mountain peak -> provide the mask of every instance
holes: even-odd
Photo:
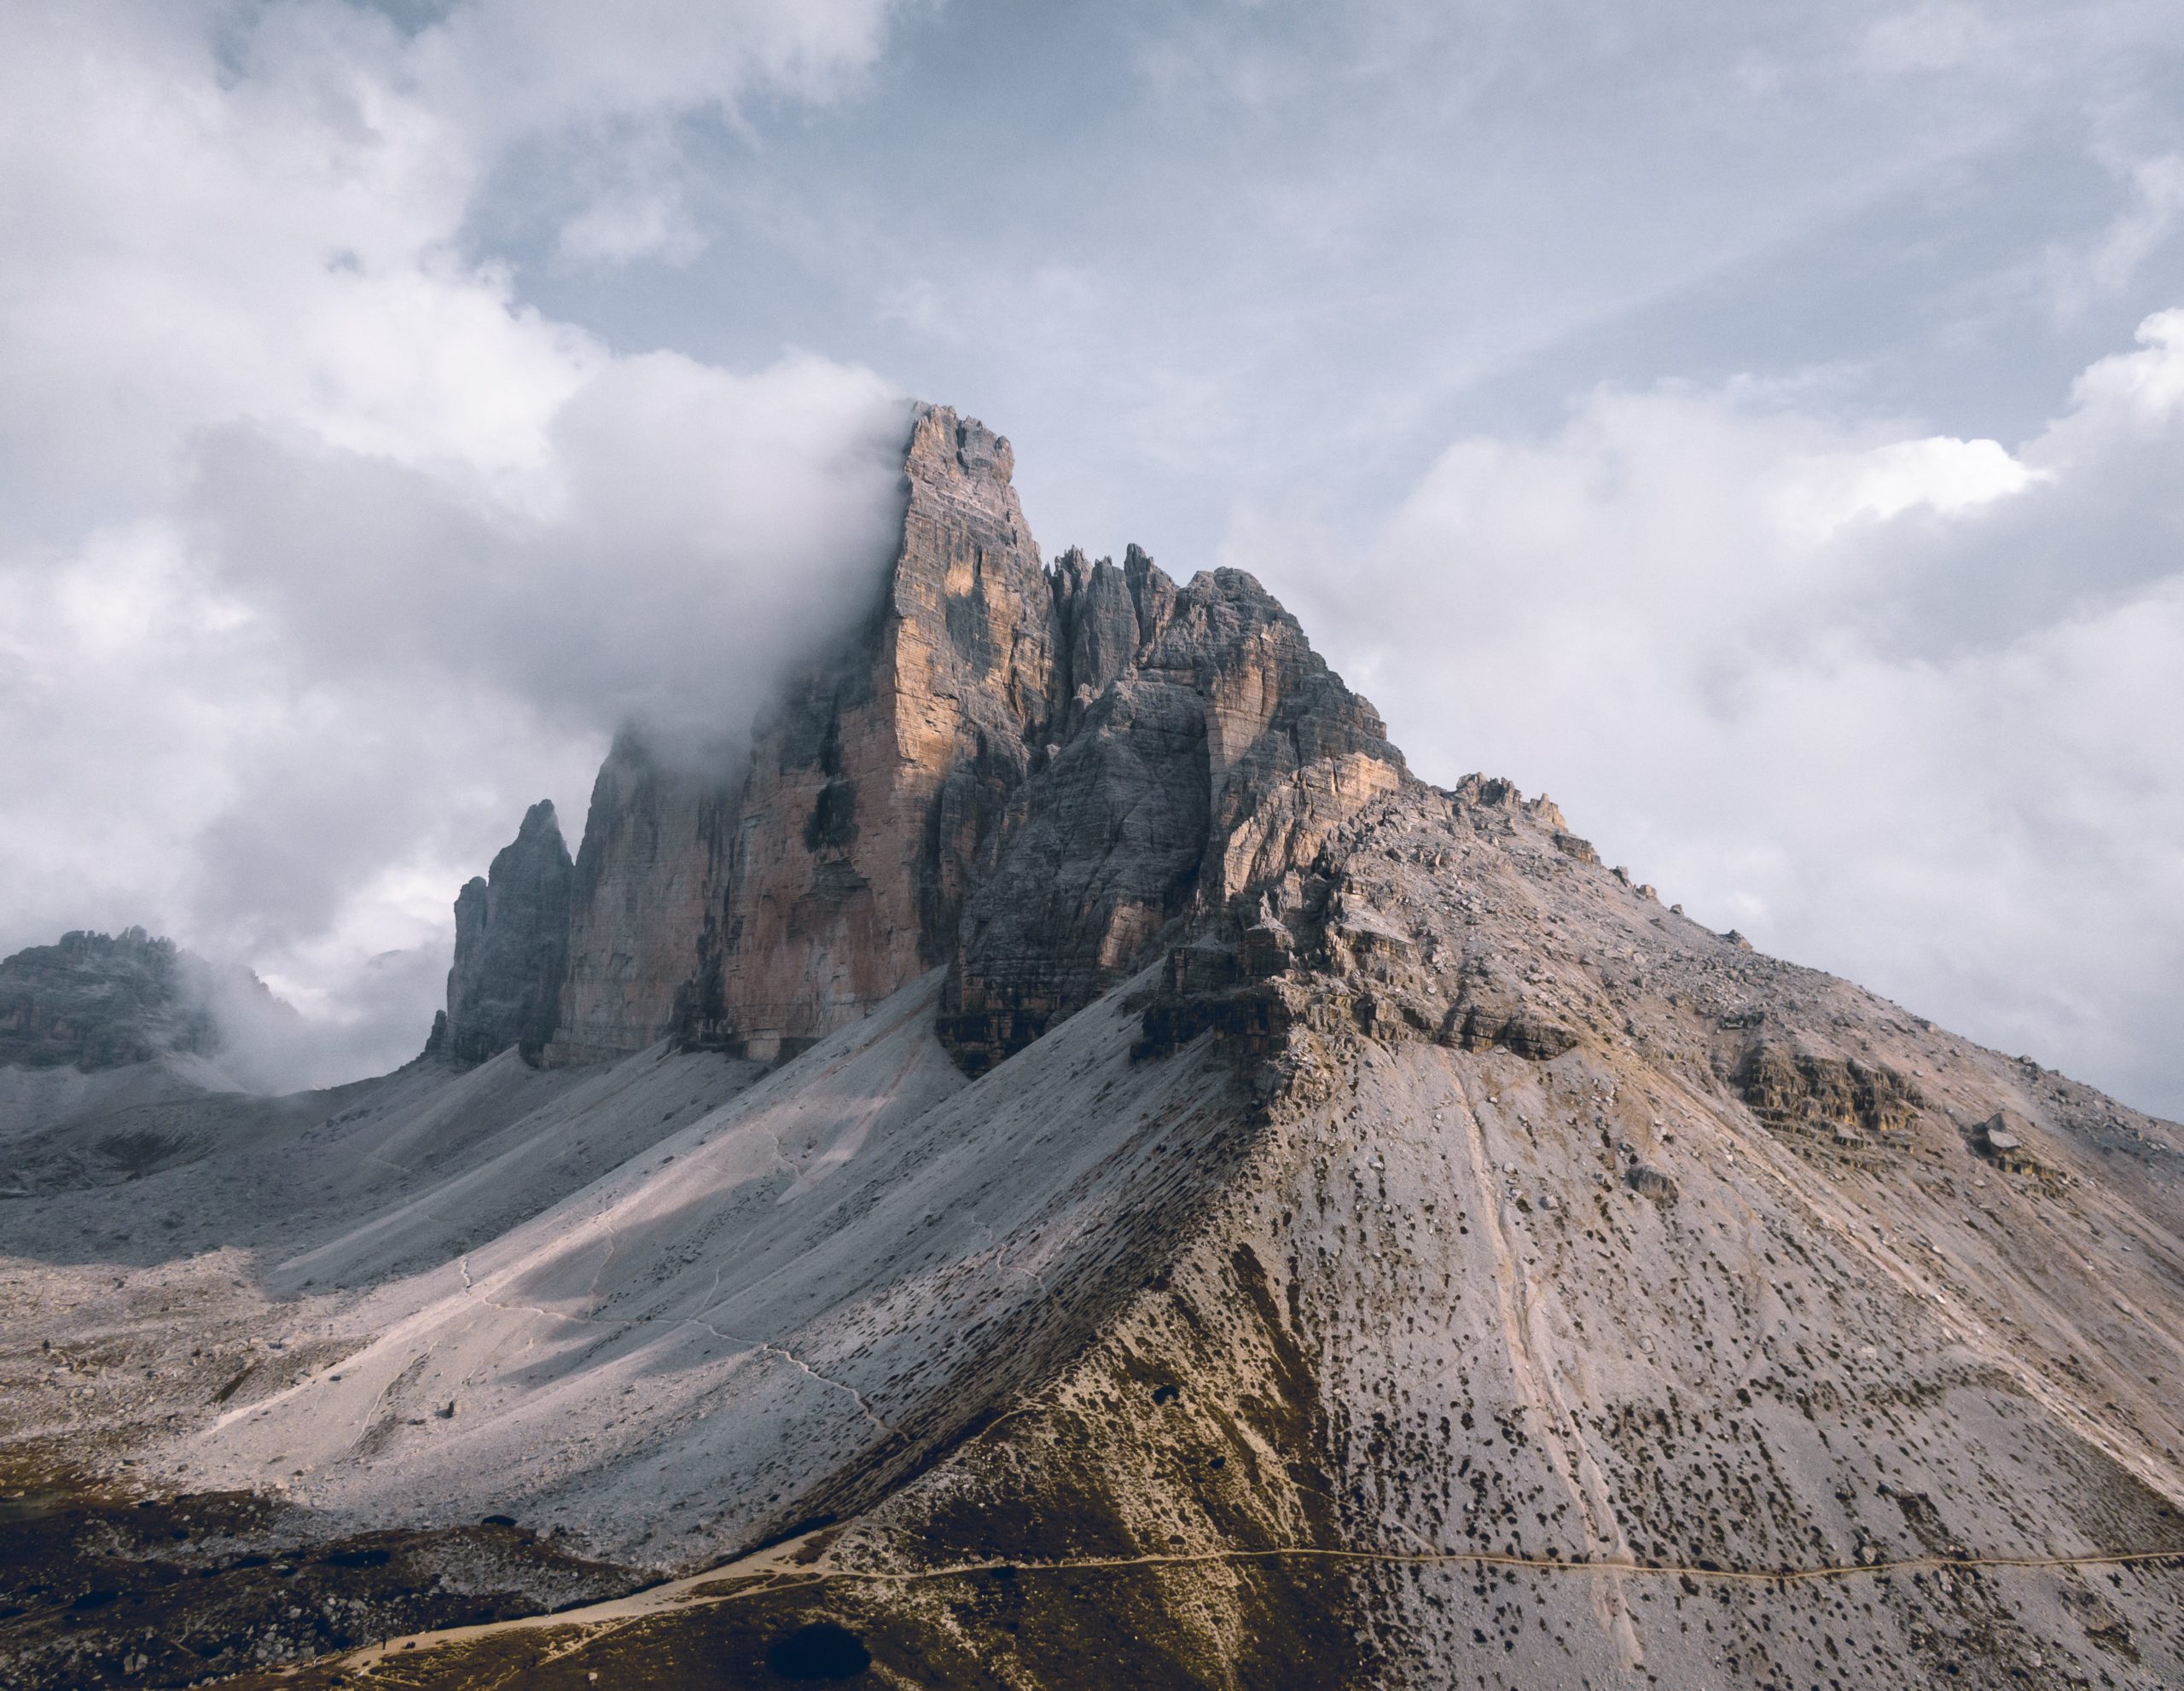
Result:
[[[914,425],[905,452],[906,475],[913,481],[943,486],[961,476],[979,484],[1005,487],[1011,482],[1014,466],[1014,450],[1009,441],[975,418],[961,415],[951,407],[921,402],[914,409]],[[953,472],[940,468],[944,461],[953,459]]]
[[[447,984],[444,1026],[435,1027],[433,1047],[459,1061],[477,1061],[514,1045],[535,1058],[551,1036],[566,955],[570,888],[574,869],[551,800],[541,800],[527,811],[514,840],[495,856],[486,877],[470,880],[456,899],[456,948]]]
[[[543,805],[464,894],[449,1022],[539,1060],[407,1068],[317,1098],[103,1102],[47,1086],[6,1201],[20,1329],[67,1365],[117,1357],[98,1420],[31,1350],[0,1403],[49,1450],[188,1502],[56,1515],[7,1658],[15,1680],[57,1688],[172,1636],[160,1683],[477,1618],[476,1584],[434,1576],[483,1561],[513,1614],[402,1652],[408,1683],[502,1684],[548,1659],[568,1682],[775,1683],[817,1635],[853,1672],[916,1684],[1243,1686],[2023,1685],[2184,1683],[2184,1394],[2176,1390],[2184,1142],[2169,1125],[1685,918],[1507,779],[1426,785],[1258,581],[1224,568],[1175,582],[1143,552],[1039,561],[990,431],[934,407],[911,421],[901,545],[857,633],[787,689],[734,780],[682,770],[625,735],[605,761],[574,863]],[[303,1665],[297,1683],[344,1682],[382,1648]]]
[[[473,882],[458,902],[457,967],[450,974],[447,1049],[470,1060],[515,1043],[558,1065],[627,1055],[667,1036],[773,1061],[846,1025],[932,968],[950,966],[944,1029],[967,1067],[987,1066],[1148,960],[1176,931],[1308,859],[1333,822],[1402,776],[1376,714],[1314,654],[1296,621],[1246,572],[1219,568],[1178,587],[1134,543],[1119,566],[1072,549],[1044,567],[1011,484],[1014,455],[1007,438],[944,405],[917,407],[905,445],[903,526],[874,608],[841,648],[810,665],[754,728],[747,765],[725,782],[664,765],[625,732],[601,769],[569,886],[565,940],[533,929],[560,907],[543,856],[516,919],[487,918],[494,883]],[[557,956],[560,979],[541,988],[535,970]],[[534,810],[512,851],[545,826]]]
[[[218,1048],[221,1034],[191,973],[206,967],[167,940],[134,926],[113,934],[73,930],[50,945],[26,948],[0,962],[0,1063],[32,1067],[72,1066],[87,1072],[146,1061],[166,1055],[207,1055]]]

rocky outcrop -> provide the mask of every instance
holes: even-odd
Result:
[[[1248,574],[1230,569],[1200,574],[1179,590],[1135,547],[1122,568],[1066,558],[1054,578],[1069,690],[1040,770],[1014,798],[990,865],[967,907],[943,1014],[943,1036],[974,1072],[1002,1060],[1133,972],[1192,921],[1249,925],[1259,895],[1310,863],[1333,825],[1403,780],[1403,766],[1371,706],[1348,690],[1310,648],[1296,621]]]
[[[1973,1132],[1973,1145],[1979,1153],[2000,1167],[2010,1172],[2024,1173],[2036,1171],[2041,1164],[2030,1147],[2036,1135],[2025,1118],[2007,1108],[1999,1110],[1978,1124]]]
[[[448,1055],[462,1061],[481,1061],[514,1046],[535,1059],[553,1034],[568,950],[572,866],[550,801],[541,801],[528,811],[514,841],[494,857],[487,877],[474,878],[462,888],[455,904],[456,931],[453,963],[448,979],[444,1031],[436,1027],[435,1038]]]
[[[1901,1134],[1915,1119],[1921,1101],[1916,1086],[1905,1076],[1884,1065],[1814,1049],[1809,1044],[1762,1039],[1747,1047],[1730,1077],[1752,1113],[1775,1132],[1823,1137],[1845,1146],[1856,1146],[1879,1136]]]
[[[861,1016],[874,1003],[949,956],[974,868],[1012,791],[1029,772],[1033,738],[1049,711],[1055,654],[1048,584],[1011,483],[1010,445],[976,421],[935,407],[917,415],[905,453],[906,503],[901,543],[880,602],[845,654],[808,673],[758,734],[698,944],[698,966],[682,998],[684,1037],[766,1060],[798,1049]]]
[[[55,944],[27,948],[0,962],[0,1064],[34,1067],[71,1066],[88,1072],[144,1061],[166,1055],[208,1054],[218,1049],[220,1032],[191,973],[203,968],[171,942],[134,926],[113,936],[87,931],[70,931]]]
[[[674,1021],[677,991],[696,968],[699,938],[718,878],[723,817],[734,805],[734,789],[724,776],[686,770],[656,757],[634,732],[618,736],[595,782],[585,829],[571,880],[566,963],[558,998],[554,1032],[542,1055],[549,1065],[603,1061],[644,1049],[668,1033]]]
[[[1311,858],[1333,823],[1403,778],[1377,715],[1315,655],[1294,620],[1246,573],[1217,570],[1179,587],[1133,546],[1120,566],[1072,550],[1045,568],[1014,492],[1012,448],[982,424],[938,406],[917,412],[906,447],[903,536],[877,605],[844,649],[804,671],[756,731],[741,780],[680,775],[624,734],[601,770],[575,871],[567,962],[548,1061],[584,1061],[628,1054],[665,1035],[770,1061],[843,1026],[932,967],[951,963],[944,1034],[967,1068],[989,1066],[1152,957],[1187,922],[1219,921],[1239,895],[1271,886]]]

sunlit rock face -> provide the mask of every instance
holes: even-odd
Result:
[[[849,651],[807,674],[754,737],[750,768],[722,854],[723,882],[706,915],[695,973],[684,997],[686,1036],[769,1059],[846,1025],[949,955],[979,855],[1031,764],[1032,741],[1047,711],[1055,649],[1048,580],[1010,481],[1014,457],[1008,441],[943,408],[919,415],[905,451],[906,501],[901,544],[879,603]]]
[[[944,408],[921,409],[904,448],[904,514],[897,552],[849,645],[808,667],[752,732],[747,763],[731,778],[692,773],[653,754],[636,735],[624,735],[601,774],[577,865],[568,968],[549,1061],[587,1061],[640,1049],[665,1034],[772,1059],[848,1023],[948,954],[976,853],[1029,763],[1028,741],[1045,712],[1052,662],[1051,596],[1010,480],[1014,456],[1005,439]]]

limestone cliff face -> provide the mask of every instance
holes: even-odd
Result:
[[[692,974],[712,892],[717,882],[721,816],[734,798],[726,783],[682,772],[656,759],[633,734],[619,735],[595,780],[585,829],[571,880],[566,957],[552,1036],[542,1053],[549,1065],[601,1061],[642,1049],[671,1030],[678,989]]]
[[[943,1035],[973,1071],[1001,1060],[1139,968],[1179,927],[1219,921],[1248,926],[1256,902],[1312,862],[1332,828],[1403,779],[1403,764],[1370,705],[1350,691],[1311,649],[1294,619],[1247,573],[1227,569],[1199,575],[1179,590],[1134,546],[1122,567],[1066,557],[1054,576],[1057,614],[1066,634],[1070,693],[1044,767],[1017,793],[964,921],[944,1010]]]
[[[1031,764],[1030,741],[1048,712],[1054,661],[1050,590],[1011,483],[1012,450],[981,424],[938,407],[918,414],[906,450],[907,503],[901,544],[880,604],[846,654],[807,675],[754,738],[751,764],[724,846],[725,874],[706,917],[696,972],[682,996],[685,1036],[768,1059],[839,1028],[948,956],[978,854]]]
[[[453,964],[448,978],[444,1049],[458,1061],[481,1061],[514,1045],[535,1058],[554,1031],[568,945],[572,865],[550,800],[539,802],[526,813],[515,840],[494,857],[487,877],[474,878],[463,887],[456,902],[456,933]]]
[[[1121,567],[1072,551],[1045,568],[1013,489],[1011,446],[979,422],[935,406],[917,411],[905,446],[905,508],[899,547],[872,612],[843,649],[803,673],[753,733],[748,765],[736,782],[677,775],[625,734],[601,770],[573,880],[567,960],[548,1061],[585,1061],[627,1054],[667,1035],[768,1061],[840,1028],[929,968],[953,964],[943,1027],[961,1062],[975,1070],[1006,1055],[1153,955],[1182,921],[1219,915],[1239,894],[1273,886],[1316,852],[1329,826],[1402,778],[1376,715],[1314,655],[1295,622],[1247,574],[1214,571],[1180,588],[1133,546]]]

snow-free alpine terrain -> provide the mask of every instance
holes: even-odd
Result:
[[[1042,562],[1015,502],[1008,442],[942,408],[910,427],[901,548],[859,634],[791,689],[732,771],[684,768],[626,735],[607,761],[574,857],[545,805],[461,900],[447,1011],[419,1060],[386,1078],[282,1099],[231,1090],[201,1029],[93,989],[90,944],[0,978],[0,1020],[26,1043],[0,1077],[0,1681],[11,1685],[1185,1687],[2170,1687],[2184,1672],[2184,1137],[2083,1087],[1687,920],[1503,780],[1427,786],[1255,580],[1225,570],[1175,584],[1145,556]],[[149,1040],[87,1037],[98,1003]]]

